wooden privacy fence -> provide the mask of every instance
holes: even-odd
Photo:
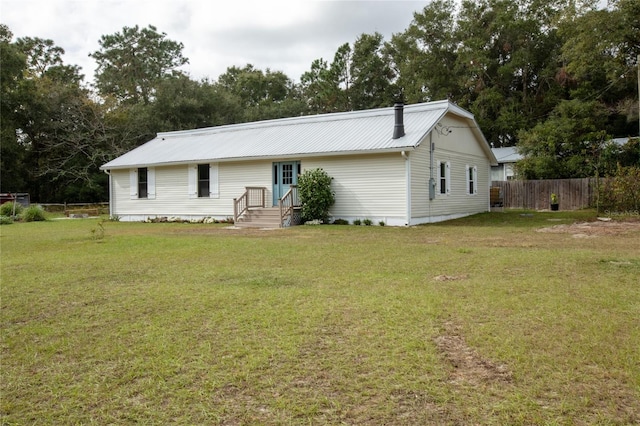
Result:
[[[500,188],[505,208],[517,208],[541,210],[550,208],[550,198],[552,193],[557,194],[560,210],[575,210],[589,207],[595,205],[597,194],[598,181],[594,178],[583,178],[579,179],[533,180],[492,181],[492,187]],[[605,179],[600,178],[598,183],[603,184]]]

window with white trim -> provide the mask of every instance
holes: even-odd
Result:
[[[469,195],[473,195],[477,194],[478,190],[477,183],[478,185],[477,167],[475,166],[466,165],[467,187],[467,192]]]
[[[142,167],[140,168],[130,170],[130,199],[155,199],[155,169],[153,168]]]
[[[219,198],[218,173],[218,163],[212,163],[210,164],[193,164],[188,166],[188,188],[189,198]]]
[[[437,165],[438,179],[438,194],[445,195],[450,194],[450,162],[444,162],[438,161]]]

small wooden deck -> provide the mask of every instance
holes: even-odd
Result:
[[[266,207],[266,188],[262,187],[246,187],[245,192],[241,197],[234,199],[234,222],[235,226],[245,228],[279,228],[292,226],[300,224],[301,220],[299,200],[297,194],[297,185],[291,185],[291,187],[282,198],[278,200],[278,206],[274,207]]]

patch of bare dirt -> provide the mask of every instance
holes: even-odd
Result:
[[[488,359],[483,357],[467,344],[464,338],[460,333],[460,328],[449,322],[444,323],[444,332],[440,335],[435,337],[434,341],[437,347],[444,357],[454,368],[450,376],[450,382],[454,384],[465,384],[478,385],[493,382],[505,382],[507,383],[512,381],[512,374],[506,365],[496,363]]]
[[[278,236],[287,231],[285,228],[240,228],[232,226],[218,227],[194,227],[186,226],[183,228],[176,228],[171,231],[172,234],[181,235],[205,235],[209,236],[214,235],[222,235],[226,236],[231,235],[237,235],[253,237],[265,237]]]
[[[612,236],[624,234],[631,232],[636,232],[640,231],[640,222],[632,221],[618,222],[620,221],[596,221],[594,222],[586,222],[570,224],[562,224],[538,229],[537,232],[544,233],[559,233],[570,234],[575,238],[591,238],[601,236]]]
[[[390,398],[396,405],[395,411],[383,422],[378,423],[380,424],[411,425],[459,425],[466,424],[463,414],[458,411],[454,406],[436,402],[427,392],[397,389],[391,392]]]
[[[469,278],[469,274],[462,274],[460,275],[439,275],[434,277],[433,280],[439,282],[453,281],[464,280]]]

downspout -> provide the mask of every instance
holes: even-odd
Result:
[[[114,217],[114,212],[113,199],[112,192],[113,194],[112,187],[112,176],[110,172],[110,170],[104,170],[104,171],[109,177],[108,185],[109,187],[109,214],[110,218]]]
[[[429,144],[430,167],[429,190],[429,199],[434,201],[435,197],[435,189],[434,166],[434,144],[432,140],[432,131],[429,135],[430,139]]]
[[[406,187],[406,226],[411,226],[411,165],[408,154],[403,150],[401,154],[405,161],[405,169],[406,177],[405,175]]]
[[[489,195],[488,210],[486,211],[491,212],[491,189],[492,185],[491,166],[491,162],[489,162],[488,169],[488,175],[487,188],[489,192]],[[506,175],[506,170],[505,173]],[[505,179],[506,181],[506,176]]]
[[[434,133],[430,132],[429,137],[430,176],[428,186],[429,184],[429,198],[430,202],[428,204],[428,210],[429,222],[431,219],[431,214],[432,202],[435,198],[435,190],[436,184],[434,174],[434,152],[435,146],[432,140],[432,134]]]

